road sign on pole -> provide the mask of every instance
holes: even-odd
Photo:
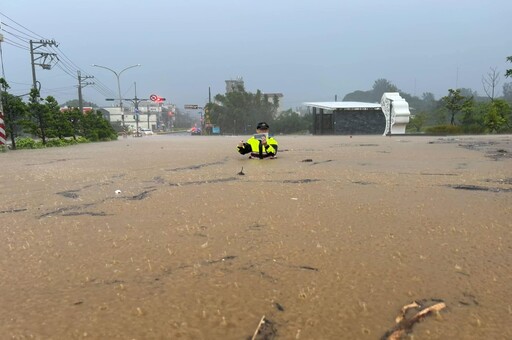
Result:
[[[191,104],[188,104],[184,105],[184,108],[187,109],[197,109],[201,108],[197,105]]]

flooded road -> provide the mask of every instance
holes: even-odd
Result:
[[[0,275],[0,334],[7,339],[251,339],[263,317],[267,321],[256,339],[379,339],[393,327],[402,307],[414,301],[443,301],[447,308],[426,317],[410,329],[415,339],[512,339],[512,136],[425,137],[337,136],[277,136],[281,149],[276,160],[250,160],[235,151],[240,137],[161,135],[43,150],[21,150],[0,154]]]

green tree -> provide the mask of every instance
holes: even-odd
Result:
[[[84,116],[82,112],[81,113],[79,108],[73,107],[74,108],[64,110],[63,113],[64,113],[63,118],[68,122],[70,131],[69,135],[74,136],[72,137],[76,140],[77,135],[80,135],[80,128],[81,122]]]
[[[470,88],[458,88],[460,95],[465,96],[463,97],[470,98],[470,97],[477,98],[478,96],[478,92],[473,90]]]
[[[503,86],[503,99],[512,104],[512,82],[508,82],[510,83],[504,83]]]
[[[488,103],[487,111],[484,115],[484,122],[486,126],[490,132],[499,132],[505,128],[509,126],[509,118],[511,110],[510,105],[504,100],[497,99],[492,102]]]
[[[460,89],[449,89],[449,95],[442,98],[442,100],[446,108],[449,112],[451,116],[450,123],[451,125],[455,125],[455,116],[459,113],[464,109],[466,110],[472,106],[473,102],[473,97],[468,98],[462,95]]]
[[[227,93],[224,95],[218,94],[214,97],[216,102],[209,107],[209,112],[212,124],[220,126],[222,132],[231,132],[235,134],[252,132],[255,128],[254,124],[260,121],[266,121],[271,124],[276,114],[279,103],[278,97],[270,98],[259,90],[255,93],[246,92],[241,86],[238,90]]]
[[[27,119],[24,123],[25,127],[31,134],[36,136],[40,138],[43,145],[46,145],[47,140],[48,136],[48,129],[52,119],[51,114],[47,109],[45,105],[40,103],[39,91],[36,89],[31,89],[30,94],[28,108],[28,115]]]
[[[41,139],[41,144],[48,146],[48,138],[57,137],[62,140],[66,137],[74,136],[75,140],[77,136],[82,136],[92,141],[117,139],[117,134],[108,120],[104,118],[101,111],[90,112],[86,114],[82,114],[78,108],[74,108],[65,110],[61,110],[59,105],[55,98],[49,96],[45,99],[39,98],[39,92],[35,89],[31,90],[28,104],[23,102],[20,97],[14,96],[7,92],[9,87],[5,80],[0,77],[0,86],[2,86],[2,103],[4,107],[6,131],[11,140],[13,149],[17,148],[16,138],[22,132],[27,132]],[[58,143],[54,145],[66,145]]]
[[[70,100],[64,103],[63,106],[66,106],[70,108],[79,108],[79,100],[77,99],[72,99],[74,100]],[[92,102],[84,101],[83,102],[83,106],[86,107],[91,107],[96,108],[99,106],[96,104]]]
[[[419,109],[417,110],[427,113],[431,113],[439,107],[439,101],[435,99],[435,95],[430,92],[426,92],[422,94],[421,101],[421,106],[417,108]]]
[[[113,128],[110,124],[110,122],[105,119],[102,114],[101,111],[97,110],[84,114],[81,120],[81,134],[89,140],[92,141],[100,141],[113,140],[117,139],[117,134]]]
[[[460,119],[461,123],[461,128],[464,133],[469,133],[473,134],[480,133],[485,133],[486,127],[484,121],[484,114],[486,111],[487,103],[477,102],[473,106],[469,106],[462,109],[462,118]]]
[[[366,91],[356,90],[358,91],[351,92],[344,96],[343,101],[348,101],[365,102],[369,102],[371,97],[372,97],[371,92],[372,91]]]
[[[281,112],[274,121],[272,125],[272,131],[276,133],[288,134],[299,133],[311,132],[312,128],[312,114],[307,114],[302,116],[295,112],[291,109]]]
[[[22,101],[20,97],[14,96],[8,93],[9,86],[6,81],[2,78],[0,78],[0,86],[2,86],[2,101],[4,112],[4,116],[5,128],[7,135],[11,140],[11,145],[12,149],[16,149],[16,138],[22,130],[22,123],[27,113],[27,108],[26,104]]]
[[[427,120],[427,113],[423,112],[414,115],[410,120],[407,126],[408,128],[413,129],[417,132],[420,132],[422,128]]]
[[[434,103],[436,102],[434,93],[429,92],[424,92],[422,95],[422,100],[423,100],[430,103]]]
[[[508,77],[512,77],[512,69],[507,69],[506,72],[505,76]],[[509,56],[505,59],[507,59],[507,61],[512,63],[512,56]]]
[[[386,92],[399,92],[399,90],[396,86],[386,79],[381,78],[376,80],[372,88],[372,94],[373,98],[372,102],[380,102],[382,95]]]
[[[67,116],[66,110],[61,110],[59,105],[53,96],[48,96],[45,101],[44,105],[49,119],[48,123],[47,134],[50,137],[58,137],[59,139],[63,139],[66,137],[73,136],[73,127]]]
[[[434,111],[432,115],[432,119],[430,121],[431,124],[436,125],[442,125],[446,124],[447,116],[447,110],[443,107],[441,107]]]
[[[398,92],[399,90],[396,86],[386,79],[381,78],[376,80],[373,85],[372,89],[368,91],[364,91],[358,90],[348,94],[343,98],[343,101],[347,101],[374,102],[380,102],[382,95],[386,92]]]

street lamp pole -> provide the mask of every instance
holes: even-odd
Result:
[[[123,130],[125,130],[125,123],[123,107],[123,101],[121,92],[120,79],[121,74],[128,69],[141,66],[141,64],[132,65],[125,68],[118,72],[110,68],[103,66],[95,64],[92,64],[92,66],[101,68],[106,69],[110,71],[115,74],[117,80],[118,90],[119,102],[122,120]]]

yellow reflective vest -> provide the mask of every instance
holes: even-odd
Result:
[[[278,142],[272,137],[268,137],[266,145],[262,145],[260,139],[255,139],[253,135],[245,142],[242,147],[238,146],[237,147],[239,154],[244,154],[251,153],[251,157],[258,158],[262,159],[263,158],[274,156],[277,154],[278,146]]]

